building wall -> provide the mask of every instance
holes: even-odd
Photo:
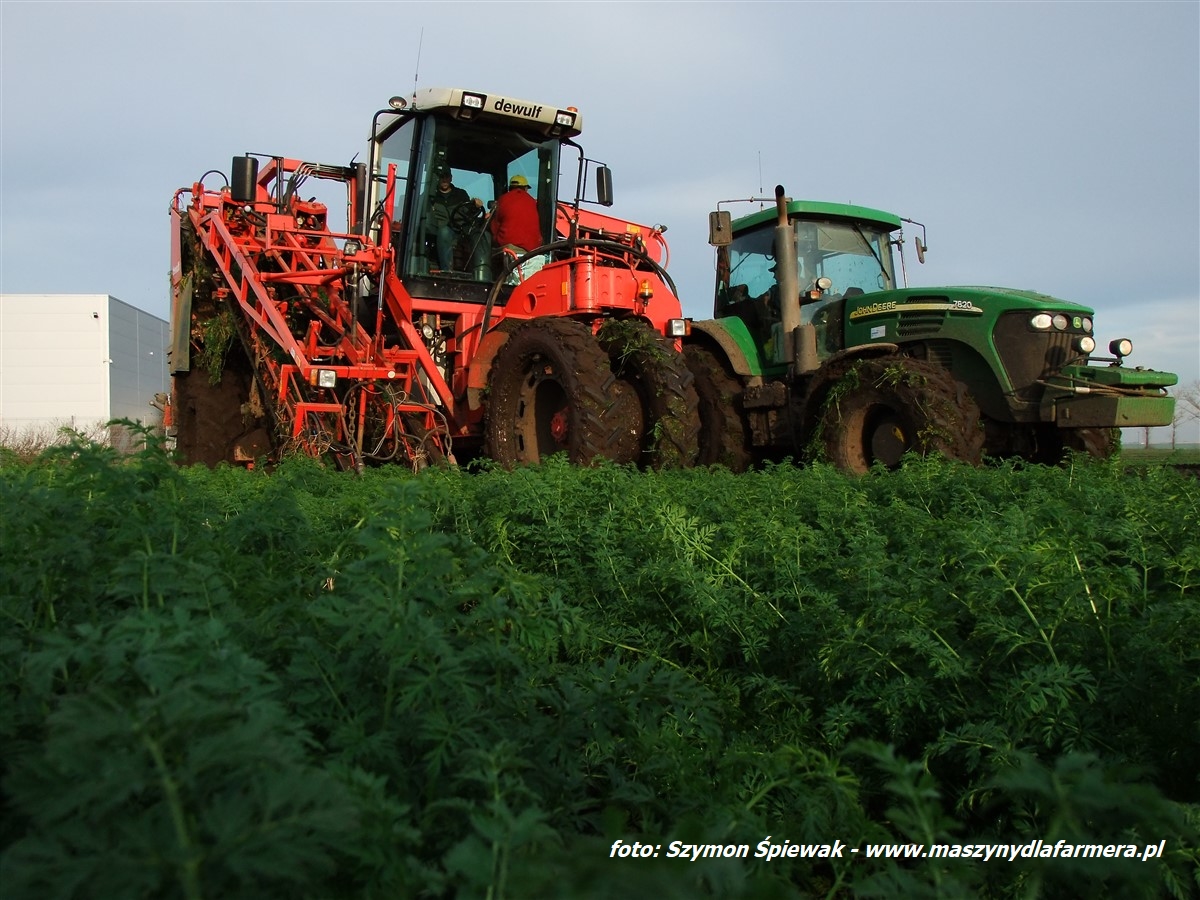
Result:
[[[111,418],[123,418],[149,425],[161,423],[161,411],[150,406],[155,393],[167,393],[169,382],[167,368],[168,322],[148,314],[114,298],[110,298],[108,335],[109,359],[109,412]]]
[[[168,323],[108,295],[94,294],[0,294],[0,425],[7,433],[51,433],[65,425],[91,435],[112,418],[127,418],[150,426],[161,422],[161,413],[150,406],[156,393],[167,392],[166,351]]]

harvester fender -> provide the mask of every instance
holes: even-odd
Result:
[[[762,376],[756,361],[721,320],[701,320],[692,322],[691,331],[693,335],[702,334],[718,346],[735,374],[746,378]]]
[[[498,328],[489,332],[481,341],[477,352],[472,359],[469,367],[467,393],[468,408],[473,412],[482,408],[484,394],[489,383],[492,364],[501,347],[507,342],[509,335],[506,331]]]

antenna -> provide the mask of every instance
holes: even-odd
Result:
[[[759,192],[760,196],[763,193],[762,180],[761,150],[757,151],[758,165],[759,182],[760,182]]]
[[[424,28],[422,27],[420,33],[417,56],[414,71],[414,84],[413,101],[415,106],[417,87],[419,80],[419,70],[420,60],[423,43]]]

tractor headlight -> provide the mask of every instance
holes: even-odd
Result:
[[[1093,352],[1096,346],[1094,339],[1089,336],[1082,336],[1075,341],[1077,350],[1085,354],[1089,354]]]
[[[1067,329],[1069,324],[1069,321],[1066,315],[1060,313],[1053,316],[1052,321],[1053,326],[1057,330],[1063,331]]]
[[[1082,322],[1082,327],[1085,332],[1090,334],[1093,330],[1093,320],[1089,317],[1083,317]]]
[[[1050,328],[1052,324],[1052,317],[1046,313],[1041,313],[1034,316],[1030,321],[1031,327],[1037,330],[1046,330]]]
[[[1128,339],[1116,339],[1110,342],[1109,347],[1110,352],[1115,356],[1119,358],[1123,358],[1128,356],[1132,353],[1133,347],[1132,342]]]

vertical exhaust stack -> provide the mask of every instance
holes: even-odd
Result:
[[[776,360],[793,366],[796,372],[805,372],[815,369],[815,333],[806,335],[801,327],[797,250],[793,231],[788,219],[788,205],[790,201],[782,185],[776,185],[775,192],[777,211],[777,222],[774,236],[776,281],[780,305],[781,346],[776,349]],[[810,352],[804,352],[811,343]]]

